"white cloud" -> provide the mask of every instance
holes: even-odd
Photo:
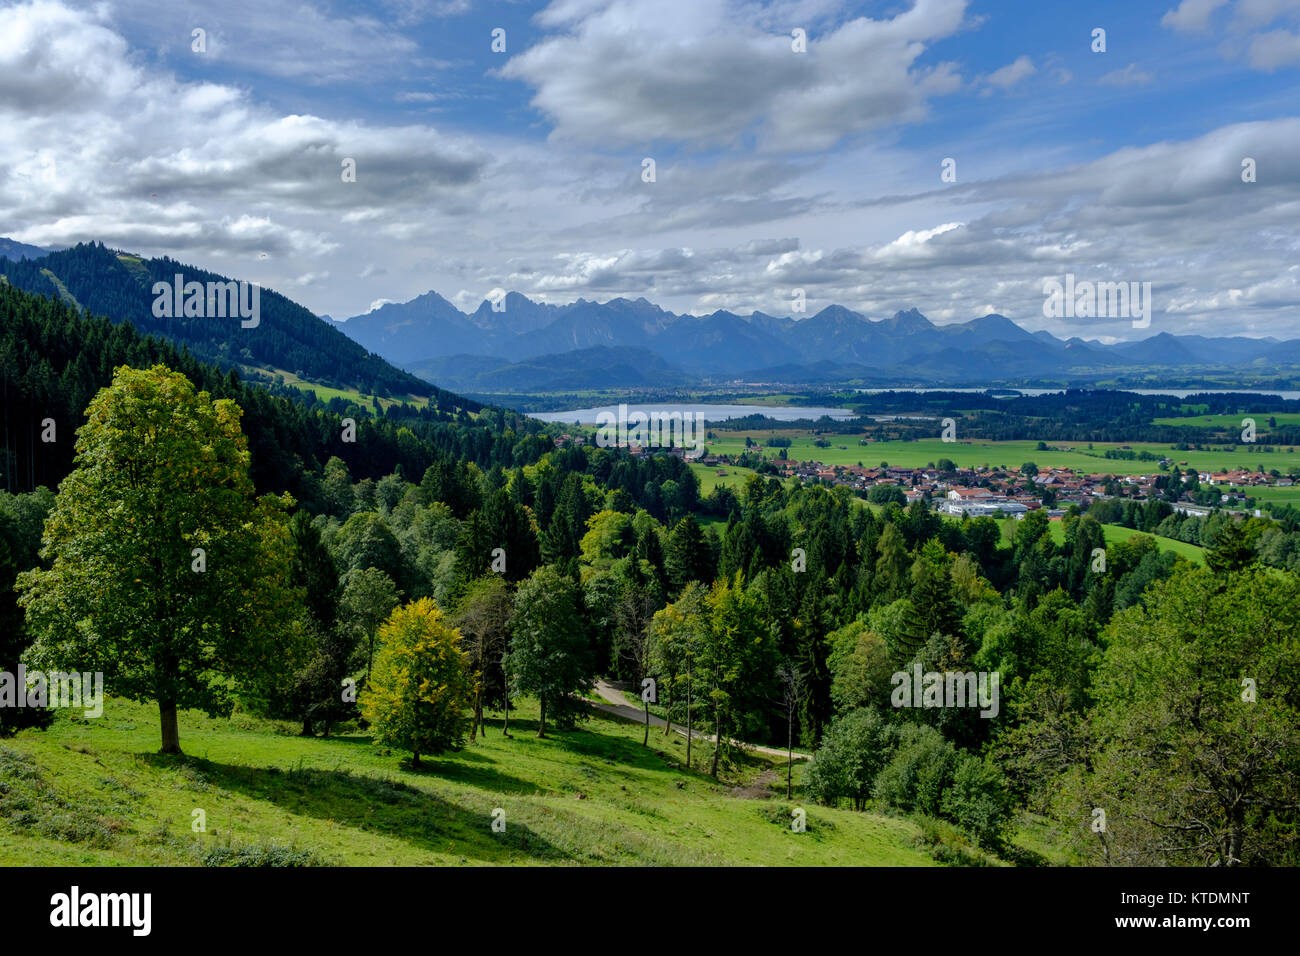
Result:
[[[1204,31],[1207,27],[1209,18],[1215,10],[1225,5],[1228,0],[1183,0],[1179,6],[1166,12],[1160,21],[1163,26],[1181,32]]]
[[[1259,70],[1272,71],[1280,67],[1300,64],[1300,34],[1279,29],[1258,35],[1251,42],[1247,58],[1251,66]]]
[[[915,0],[911,8],[883,21],[860,17],[808,37],[808,52],[795,53],[787,27],[763,29],[749,7],[718,0],[663,0],[650,4],[624,0],[563,0],[542,11],[538,23],[566,28],[510,59],[499,73],[534,87],[533,105],[553,121],[557,137],[618,147],[671,141],[701,147],[735,144],[748,134],[757,134],[766,150],[793,152],[820,150],[861,131],[920,120],[931,97],[955,91],[961,84],[951,63],[920,68],[915,62],[928,45],[960,29],[967,0]]]
[[[1140,71],[1133,62],[1123,68],[1110,72],[1099,78],[1097,82],[1101,85],[1120,86],[1135,86],[1146,85],[1152,82],[1154,78],[1152,74]]]
[[[0,181],[0,206],[9,230],[55,246],[93,239],[147,253],[233,255],[319,256],[338,247],[322,209],[345,215],[364,208],[393,210],[417,204],[427,209],[454,209],[468,201],[491,158],[473,142],[422,126],[379,126],[275,113],[235,87],[207,82],[188,82],[135,65],[124,39],[92,14],[44,0],[4,8],[5,31],[0,36],[0,164],[13,172]],[[343,183],[340,168],[345,157],[357,160],[357,182]]]
[[[1025,79],[1035,74],[1037,70],[1029,56],[1023,54],[1011,63],[993,72],[984,78],[984,82],[990,86],[1003,90],[1007,90],[1015,86]]]

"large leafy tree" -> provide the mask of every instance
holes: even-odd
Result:
[[[694,708],[700,705],[697,661],[709,629],[707,600],[708,592],[697,580],[687,584],[678,600],[655,613],[649,630],[650,665],[657,675],[659,698],[669,707],[666,733],[671,730],[671,719],[676,716],[687,724],[687,764],[688,768],[694,735]]]
[[[570,724],[577,711],[569,695],[586,691],[592,684],[593,661],[582,611],[581,595],[574,580],[548,564],[536,570],[518,588],[511,625],[512,639],[507,666],[516,691],[537,696],[541,704],[538,735],[544,738],[548,711],[561,725]]]
[[[343,588],[339,606],[340,626],[351,629],[354,633],[359,654],[364,654],[364,683],[370,676],[380,626],[400,603],[398,591],[390,577],[382,570],[368,567],[363,569],[350,571],[343,577]]]
[[[43,556],[51,566],[26,572],[18,579],[30,629],[37,638],[30,652],[33,662],[48,669],[103,671],[108,692],[159,704],[163,753],[180,753],[177,709],[195,707],[214,715],[230,712],[232,681],[250,696],[264,698],[286,684],[287,672],[299,662],[302,640],[299,592],[290,586],[292,546],[287,517],[289,496],[255,498],[238,405],[196,391],[187,378],[160,365],[144,371],[123,366],[91,402],[76,442],[76,469],[64,481],[45,527]]]
[[[708,612],[709,628],[699,648],[698,661],[701,683],[713,716],[715,745],[710,772],[716,779],[722,752],[732,749],[730,734],[762,730],[763,714],[770,698],[778,660],[776,641],[766,619],[761,598],[754,590],[745,588],[743,576],[739,571],[734,579],[716,581],[705,602]]]
[[[1185,565],[1147,592],[1146,603],[1116,615],[1107,631],[1105,656],[1098,669],[1094,691],[1097,701],[1090,728],[1096,746],[1061,789],[1061,809],[1096,857],[1113,863],[1147,865],[1295,865],[1300,859],[1300,642],[1300,580],[1293,574],[1255,570],[1221,573]],[[1094,834],[1085,825],[1094,807],[1106,810],[1106,831]]]
[[[294,514],[291,526],[294,541],[293,582],[304,588],[306,626],[309,642],[307,662],[294,676],[293,687],[285,706],[271,711],[301,719],[303,736],[313,735],[315,723],[322,723],[326,737],[332,725],[354,716],[355,707],[343,693],[344,681],[348,677],[359,636],[354,628],[339,626],[338,615],[341,590],[336,566],[318,531],[304,511]]]
[[[509,642],[509,620],[512,610],[512,597],[509,586],[499,575],[486,575],[471,582],[455,614],[454,622],[463,635],[463,646],[469,656],[471,671],[475,675],[474,716],[470,732],[472,740],[480,729],[485,733],[484,706],[508,706],[508,691],[504,661]]]
[[[469,657],[461,647],[461,633],[448,624],[433,600],[426,598],[396,609],[380,629],[382,644],[371,679],[359,699],[360,710],[373,727],[378,741],[413,752],[412,764],[419,767],[421,754],[438,753],[461,746],[470,722],[469,709],[473,699],[474,682]]]

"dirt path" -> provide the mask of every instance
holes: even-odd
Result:
[[[589,702],[592,707],[605,713],[624,718],[641,724],[645,724],[645,711],[627,702],[622,691],[604,680],[598,679],[595,685],[596,691],[606,703]],[[762,753],[783,758],[787,757],[787,750],[741,743],[742,747]],[[651,713],[649,720],[652,727],[664,728],[668,724],[665,720]],[[697,730],[693,734],[693,739],[713,742],[715,736]],[[792,755],[796,759],[810,759],[810,755],[795,750]],[[685,728],[674,724],[672,729],[685,738]]]

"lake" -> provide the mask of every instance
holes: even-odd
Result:
[[[1108,390],[1123,391],[1141,395],[1162,395],[1183,399],[1195,394],[1239,394],[1261,396],[1275,396],[1285,400],[1293,400],[1300,399],[1300,392],[1290,391],[1247,389],[1213,389],[1209,388],[1191,389],[1162,388],[1158,389],[1137,388],[1106,389]],[[948,388],[855,388],[854,391],[863,394],[881,394],[890,392],[923,394],[948,392],[957,393],[983,394],[987,388],[954,387]],[[1058,394],[1066,390],[1061,388],[1020,388],[1015,390],[1027,397]],[[994,386],[999,389],[1010,388],[1005,386]]]
[[[758,414],[783,422],[805,419],[815,420],[824,416],[839,420],[852,418],[853,414],[849,409],[817,406],[777,406],[746,404],[675,403],[627,404],[628,415],[637,412],[647,413],[660,412],[699,413],[705,421],[716,422]],[[606,405],[556,412],[530,412],[531,417],[547,422],[594,424],[599,413],[606,412],[618,416],[618,405]]]

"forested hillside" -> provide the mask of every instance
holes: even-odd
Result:
[[[130,321],[140,332],[161,336],[185,346],[201,358],[225,368],[240,364],[288,372],[313,382],[391,397],[416,396],[443,399],[442,390],[395,368],[355,343],[332,325],[286,297],[266,288],[259,292],[260,320],[255,328],[242,328],[238,317],[155,317],[153,285],[159,281],[171,286],[177,273],[187,282],[226,282],[229,278],[167,258],[147,259],[105,248],[102,243],[88,243],[31,260],[0,260],[0,272],[10,284],[27,291],[59,298],[117,322]],[[474,410],[475,403],[461,403]]]
[[[240,381],[238,375],[197,359],[183,347],[137,332],[133,326],[82,314],[76,308],[42,296],[26,294],[0,282],[0,398],[3,402],[3,454],[0,458],[0,487],[11,492],[56,486],[72,467],[73,436],[93,395],[110,382],[114,368],[123,363],[142,368],[159,362],[185,374],[194,384],[218,398],[232,398],[243,410],[242,426],[252,454],[252,477],[259,491],[289,491],[299,497],[311,497],[303,474],[319,473],[330,456],[340,457],[357,477],[379,478],[400,469],[407,475],[421,475],[438,453],[486,467],[533,460],[548,444],[538,436],[542,426],[535,420],[501,409],[488,409],[439,390],[430,407],[392,406],[382,418],[339,398],[326,409],[308,409],[296,391],[281,388],[279,396]],[[357,422],[355,441],[343,441],[342,419],[350,414]],[[53,440],[42,440],[42,433],[49,434],[45,419],[53,420]]]

